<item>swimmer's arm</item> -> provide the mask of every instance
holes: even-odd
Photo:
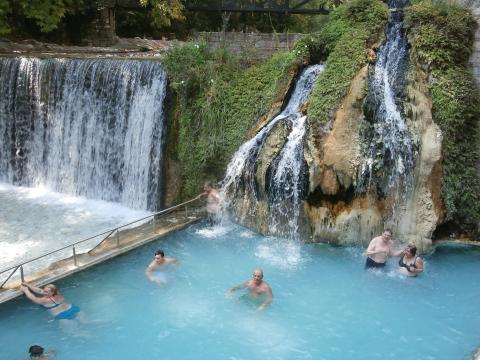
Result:
[[[271,304],[273,299],[273,294],[271,288],[269,288],[266,293],[267,298],[266,301],[257,308],[257,311],[261,311],[263,310]]]
[[[153,277],[152,272],[151,266],[150,265],[146,268],[145,273],[145,274],[149,281],[154,282],[156,282],[156,279]]]
[[[21,290],[25,295],[28,299],[37,304],[38,304],[42,305],[47,303],[48,301],[48,299],[41,297],[37,297],[30,291],[29,287],[21,285]]]
[[[423,272],[424,268],[423,260],[421,258],[417,258],[416,262],[415,263],[416,268],[415,268],[412,266],[409,267],[411,273],[415,273],[415,274]]]
[[[405,250],[394,251],[393,252],[391,248],[388,254],[390,256],[401,256],[405,255]]]
[[[202,197],[207,195],[207,193],[205,192],[200,193],[196,198],[195,196],[194,201],[196,199],[200,199]]]
[[[246,281],[245,283],[243,283],[230,289],[225,292],[225,295],[229,295],[236,291],[246,288],[248,286]]]
[[[43,295],[43,289],[42,289],[39,287],[34,286],[25,282],[23,282],[22,285],[23,286],[27,287],[29,290],[40,295]]]

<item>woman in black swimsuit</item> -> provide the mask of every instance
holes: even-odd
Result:
[[[408,244],[405,249],[404,255],[400,257],[398,270],[403,274],[409,276],[415,276],[419,273],[423,272],[423,260],[416,255],[417,249],[414,245]]]

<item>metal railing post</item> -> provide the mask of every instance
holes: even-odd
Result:
[[[119,234],[119,229],[117,229],[116,236],[116,246],[118,247],[120,243]]]
[[[155,231],[156,226],[155,219],[155,215],[153,215],[152,222],[152,227],[154,233]]]
[[[23,266],[24,265],[20,266],[20,271],[21,281],[22,283],[25,282],[24,277],[24,273]]]
[[[77,260],[75,247],[74,244],[72,248],[73,250],[73,256],[74,266],[78,266],[77,264]]]
[[[188,208],[185,204],[185,217],[188,217]]]
[[[0,289],[3,288],[3,287],[13,275],[17,270],[19,267],[18,265],[17,267],[13,269],[13,271],[4,281],[0,286]]]

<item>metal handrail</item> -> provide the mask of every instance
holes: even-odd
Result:
[[[151,218],[153,218],[153,225],[156,216],[166,214],[172,211],[195,201],[199,199],[201,195],[184,202],[142,218],[136,220],[131,222],[103,232],[87,238],[69,244],[62,247],[39,256],[22,262],[5,269],[0,270],[0,274],[2,274],[13,269],[14,270],[8,277],[0,286],[0,290],[5,284],[19,268],[23,271],[23,265],[27,264],[60,251],[64,250],[68,248],[73,247],[73,253],[75,265],[76,265],[76,257],[75,246],[82,243],[93,239],[102,235],[109,234],[104,238],[96,245],[91,249],[88,252],[92,251],[100,245],[105,241],[116,231],[118,235],[119,230],[126,227],[141,221]],[[23,275],[22,280],[23,282]]]

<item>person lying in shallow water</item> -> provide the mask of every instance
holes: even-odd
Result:
[[[403,274],[409,276],[415,276],[419,273],[423,272],[424,268],[422,259],[416,255],[417,249],[414,245],[408,244],[403,252],[399,260],[399,266],[398,271]]]
[[[43,289],[24,282],[21,287],[21,290],[26,296],[30,300],[34,303],[41,305],[48,310],[51,315],[55,317],[56,320],[70,320],[76,317],[80,310],[78,306],[67,303],[62,295],[54,284],[48,284]],[[42,295],[37,297],[35,294]]]
[[[252,299],[258,299],[264,296],[265,300],[257,309],[257,311],[261,311],[271,304],[273,298],[273,294],[271,289],[268,283],[263,280],[263,272],[260,268],[256,268],[252,276],[252,279],[248,280],[241,284],[232,288],[225,293],[226,296],[231,296],[235,291],[247,288],[249,289],[249,297]]]

